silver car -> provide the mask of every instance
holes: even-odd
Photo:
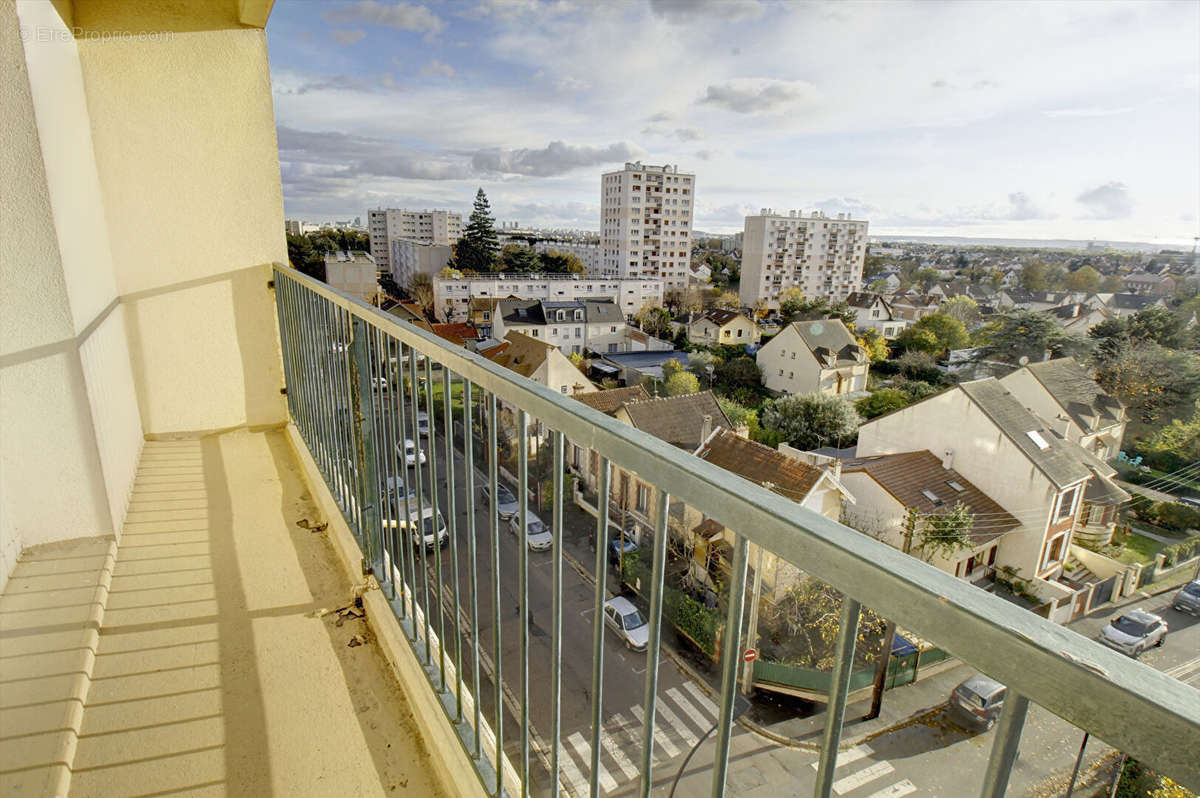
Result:
[[[541,520],[531,511],[526,510],[526,514],[528,538],[528,546],[531,551],[544,551],[551,548],[553,541],[552,535]],[[519,513],[514,513],[508,522],[509,529],[514,535],[519,537],[521,533]]]
[[[506,520],[513,517],[519,510],[519,504],[518,500],[512,492],[500,482],[497,486],[496,498],[498,514],[500,518]],[[490,497],[490,487],[488,483],[484,483],[481,487],[481,493],[484,500],[488,501]]]
[[[1100,643],[1135,658],[1139,656],[1148,648],[1162,645],[1168,632],[1168,627],[1162,618],[1140,609],[1135,609],[1119,617],[1104,627],[1099,634]]]
[[[976,674],[956,686],[949,697],[948,708],[951,719],[959,725],[971,729],[987,730],[996,722],[1002,709],[1006,693],[1006,686],[982,674]]]
[[[1200,580],[1194,580],[1183,587],[1175,596],[1172,603],[1172,607],[1177,611],[1191,613],[1189,614],[1200,616]]]
[[[646,620],[641,616],[639,611],[628,599],[619,596],[607,600],[604,605],[605,621],[608,626],[615,631],[629,649],[643,651],[647,648],[649,627]]]

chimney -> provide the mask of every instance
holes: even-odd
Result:
[[[954,449],[949,448],[943,451],[942,465],[945,470],[953,470]]]
[[[707,441],[713,430],[713,420],[711,415],[706,414],[702,417],[701,438],[701,442]]]

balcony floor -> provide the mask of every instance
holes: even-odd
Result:
[[[191,795],[437,795],[434,768],[399,689],[374,643],[348,648],[352,635],[369,633],[363,620],[319,613],[351,604],[352,590],[325,535],[297,527],[297,520],[318,518],[283,433],[237,431],[191,440],[147,442],[112,573],[76,746],[71,758],[70,793],[81,797],[187,793]],[[42,613],[60,600],[42,584]],[[23,583],[11,581],[4,599]],[[4,706],[23,703],[5,696]]]

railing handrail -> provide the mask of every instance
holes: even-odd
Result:
[[[507,369],[465,349],[448,347],[443,339],[277,262],[275,270],[488,391],[620,466],[638,473],[654,475],[653,483],[676,500],[683,501],[839,591],[944,648],[1031,701],[1187,785],[1200,786],[1200,758],[1196,757],[1194,742],[1200,732],[1200,691],[1005,601],[871,537],[843,525]]]

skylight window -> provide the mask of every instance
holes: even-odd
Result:
[[[936,505],[942,503],[942,501],[936,494],[931,491],[926,489],[922,489],[921,492],[924,496]]]
[[[960,483],[954,480],[950,480],[946,482],[949,486],[957,492],[963,492],[967,489]]]
[[[1026,435],[1037,445],[1040,450],[1045,450],[1049,448],[1049,444],[1037,430],[1026,431]]]

